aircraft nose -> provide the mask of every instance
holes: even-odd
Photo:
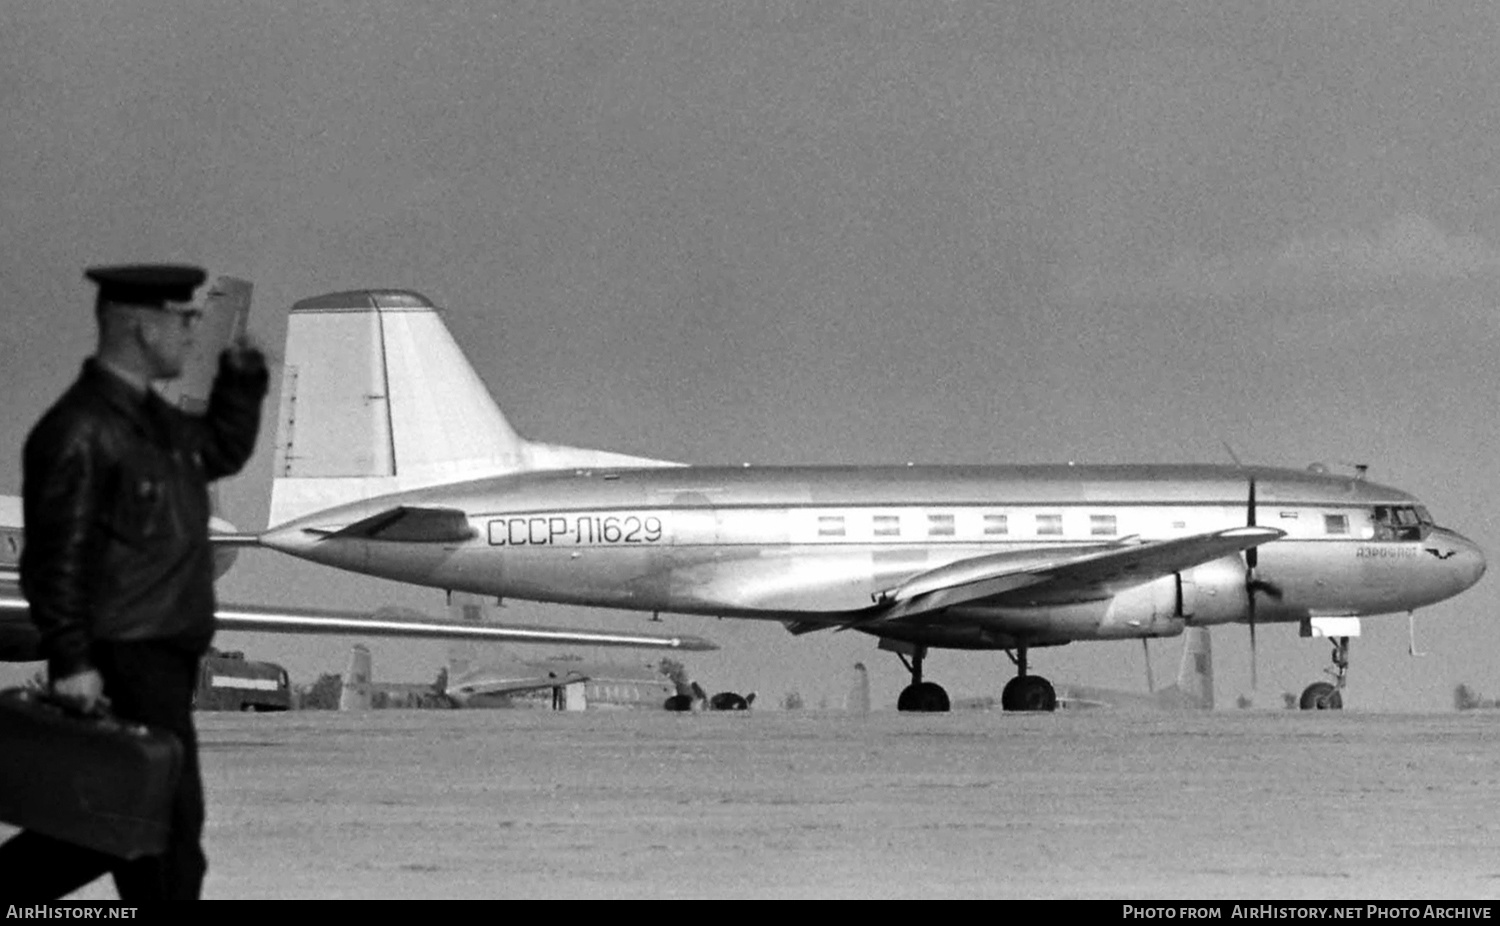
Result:
[[[1458,585],[1457,591],[1462,591],[1476,584],[1486,571],[1487,563],[1483,550],[1474,542],[1453,531],[1441,531],[1444,540],[1451,544],[1452,554],[1445,558]]]

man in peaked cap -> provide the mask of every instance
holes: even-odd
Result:
[[[209,542],[209,482],[237,472],[253,453],[268,376],[262,354],[242,343],[223,352],[206,413],[192,416],[166,403],[150,385],[181,376],[201,312],[190,302],[207,275],[198,266],[132,265],[90,268],[85,275],[97,285],[98,346],[74,383],[32,428],[23,451],[23,501],[26,542],[20,562],[21,587],[39,631],[53,693],[90,711],[103,699],[117,717],[173,732],[183,744],[184,761],[173,803],[171,833],[165,854],[128,861],[26,830],[0,846],[0,897],[17,900],[57,899],[110,871],[123,901],[199,898],[207,864],[201,847],[204,807],[191,707],[200,663],[214,631],[213,557]]]

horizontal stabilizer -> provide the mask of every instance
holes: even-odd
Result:
[[[712,651],[719,647],[706,639],[687,635],[671,637],[520,625],[489,625],[432,621],[418,612],[402,608],[383,608],[368,616],[358,616],[343,612],[222,606],[216,613],[217,629],[228,631],[384,636],[436,639],[466,639],[494,641],[629,647],[691,651]]]
[[[398,506],[351,524],[327,536],[332,538],[414,543],[462,543],[474,538],[475,532],[468,522],[465,512],[459,509]]]

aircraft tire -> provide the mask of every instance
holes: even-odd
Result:
[[[1048,680],[1040,676],[1029,675],[1016,677],[1006,684],[1002,692],[1001,705],[1003,710],[1010,712],[1051,712],[1057,709],[1057,698],[1054,688]]]
[[[1301,710],[1341,710],[1343,706],[1340,692],[1329,682],[1317,682],[1308,686],[1302,694],[1299,702]]]
[[[709,705],[712,710],[719,711],[744,711],[749,709],[749,704],[746,698],[734,692],[722,692],[714,695],[710,700]]]
[[[905,712],[948,712],[951,706],[949,698],[945,690],[935,683],[922,682],[904,687],[898,698],[897,710]]]

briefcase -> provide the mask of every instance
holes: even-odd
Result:
[[[84,716],[37,692],[21,689],[0,690],[0,821],[127,859],[162,853],[167,845],[173,797],[182,766],[182,745],[173,734],[105,716]]]

